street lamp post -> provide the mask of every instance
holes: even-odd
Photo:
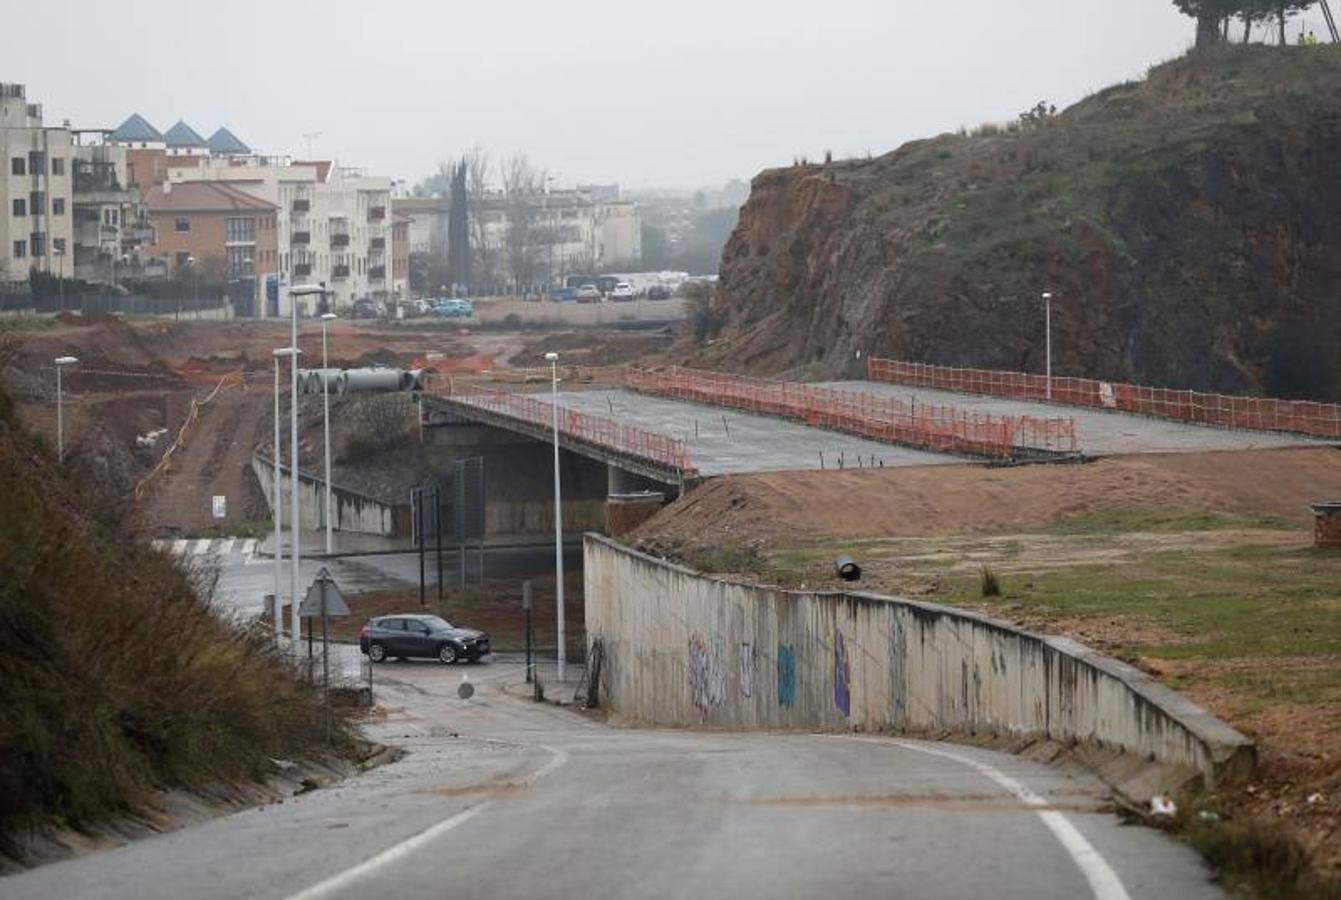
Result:
[[[63,461],[63,409],[62,386],[62,369],[67,366],[78,364],[78,358],[71,356],[63,356],[55,359],[57,396],[57,428],[58,450],[58,463]]]
[[[177,303],[176,320],[180,320],[182,311],[182,298],[181,291],[179,286],[176,292],[177,294]],[[194,256],[188,256],[185,261],[186,266],[193,269],[195,261]]]
[[[544,357],[551,364],[552,387],[552,413],[554,468],[554,503],[556,594],[558,644],[557,669],[559,683],[564,682],[566,668],[564,579],[562,549],[562,520],[559,441],[559,410],[557,398],[558,375],[557,370],[558,353],[548,352]]]
[[[281,582],[283,553],[282,546],[282,501],[280,460],[282,453],[280,437],[280,403],[279,399],[281,358],[296,357],[297,352],[294,347],[274,349],[274,387],[272,507],[273,531],[274,591],[272,602],[273,634],[276,646],[280,645],[282,630],[282,607]]]
[[[292,650],[296,658],[300,650],[301,624],[297,598],[301,550],[298,479],[299,475],[297,355],[295,355],[291,369],[290,465],[291,469],[290,524],[291,544],[291,616]],[[324,288],[318,285],[304,285],[290,288],[289,292],[291,311],[291,346],[297,354],[298,308],[299,297],[324,294]]]
[[[322,371],[320,379],[323,398],[324,442],[325,507],[324,509],[326,554],[333,554],[332,494],[331,475],[331,447],[329,413],[329,387],[327,325],[329,321],[337,318],[336,314],[328,312],[321,316],[322,326]]]
[[[1051,302],[1054,295],[1050,292],[1043,292],[1041,296],[1045,304],[1045,343],[1046,365],[1046,398],[1050,401],[1052,397],[1052,361],[1051,338]]]

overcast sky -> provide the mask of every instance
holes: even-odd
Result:
[[[414,182],[434,169],[438,160],[478,141],[497,154],[522,149],[564,183],[617,181],[627,187],[714,185],[804,156],[879,154],[911,139],[981,122],[1008,120],[1043,98],[1062,107],[1114,81],[1143,76],[1149,65],[1182,53],[1190,44],[1194,26],[1166,0],[810,0],[665,0],[656,4],[635,0],[321,0],[230,0],[224,4],[150,0],[111,4],[89,0],[30,0],[8,4],[0,34],[0,81],[24,83],[54,123],[68,117],[76,127],[112,127],[137,110],[163,131],[180,117],[206,136],[223,123],[259,151],[304,155],[309,131],[314,154]]]

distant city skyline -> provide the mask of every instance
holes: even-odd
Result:
[[[0,40],[0,81],[22,82],[53,124],[68,118],[76,128],[113,128],[137,112],[163,131],[181,119],[206,136],[222,125],[260,153],[308,156],[327,158],[413,183],[435,172],[438,161],[479,142],[500,158],[520,149],[563,184],[616,182],[630,189],[714,187],[804,157],[880,155],[907,141],[989,121],[1006,121],[1043,99],[1062,108],[1114,82],[1142,77],[1149,66],[1181,54],[1193,41],[1193,23],[1166,0],[1135,0],[1118,4],[1089,0],[1022,0],[1015,4],[965,0],[947,30],[943,6],[919,0],[833,0],[819,8],[799,0],[738,4],[689,0],[655,15],[612,0],[582,0],[561,6],[530,0],[463,10],[421,0],[391,0],[379,5],[330,0],[316,16],[307,5],[239,0],[204,17],[166,0],[143,0],[111,17],[89,0],[51,0],[10,9]]]

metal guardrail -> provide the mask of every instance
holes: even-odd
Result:
[[[676,367],[654,370],[631,367],[625,370],[624,384],[634,391],[786,418],[879,441],[933,451],[1002,459],[1017,458],[1021,450],[1060,454],[1075,453],[1077,443],[1074,420],[1000,416],[971,412],[945,405],[910,403],[897,398],[796,383]]]
[[[1310,401],[1294,401],[1157,388],[1080,378],[1059,377],[995,370],[943,367],[926,364],[874,358],[868,360],[868,377],[874,381],[1016,399],[1126,412],[1187,423],[1240,429],[1294,433],[1323,438],[1341,438],[1341,406]]]
[[[684,441],[602,417],[559,406],[559,430],[562,435],[646,460],[658,465],[676,470],[684,477],[697,474]],[[553,408],[548,400],[541,400],[536,397],[487,387],[455,379],[448,379],[445,396],[457,402],[548,429],[552,428]]]

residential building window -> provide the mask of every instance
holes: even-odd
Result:
[[[65,174],[65,159],[60,157],[54,157],[51,161],[51,175],[61,176]]]
[[[67,248],[67,242],[65,238],[53,238],[52,243],[53,247],[53,251],[56,255],[63,256],[66,254]]]
[[[26,165],[24,157],[14,157],[11,161],[11,174],[17,176],[21,176],[26,174]]]
[[[44,213],[46,209],[46,197],[45,192],[31,192],[29,196],[29,207],[31,215],[40,215]]]
[[[27,204],[25,198],[15,198],[12,202],[12,215],[16,217],[23,217],[27,215]]]
[[[176,267],[180,269],[187,266],[190,256],[190,252],[176,252]]]
[[[30,252],[33,257],[41,257],[46,255],[46,234],[43,232],[35,232],[30,235],[29,242]]]
[[[179,233],[185,233],[190,231],[190,221],[189,217],[177,217],[175,224],[175,230]]]
[[[255,243],[255,220],[251,218],[228,218],[226,222],[226,243]]]
[[[242,246],[227,247],[227,270],[229,279],[240,279],[250,276],[250,268],[247,264],[250,255],[249,248]]]
[[[46,157],[44,152],[40,151],[30,151],[28,155],[28,167],[31,174],[36,175],[44,173],[46,168]]]
[[[13,257],[17,259],[26,257],[26,247],[27,245],[25,240],[18,240],[13,242]]]
[[[52,216],[61,216],[65,214],[65,199],[58,197],[52,199]]]

